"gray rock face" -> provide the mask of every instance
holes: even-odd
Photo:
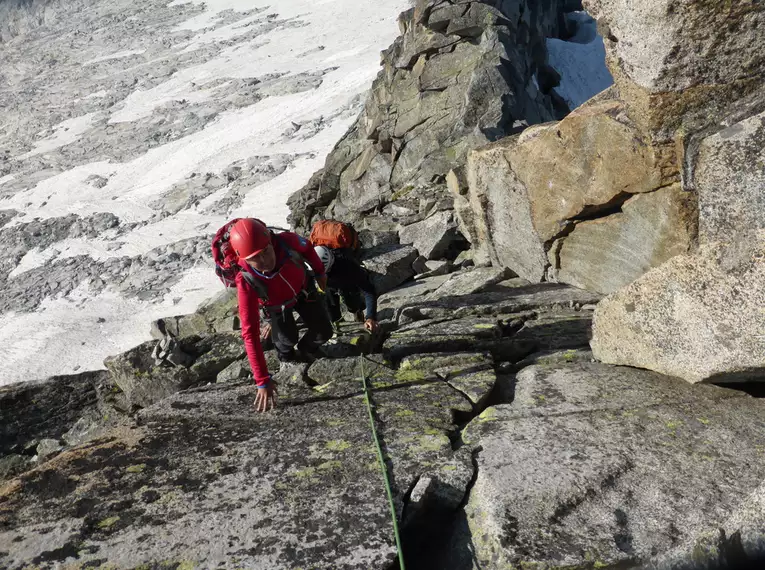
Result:
[[[453,214],[449,212],[440,212],[422,221],[406,226],[400,232],[400,242],[406,244],[411,243],[423,257],[429,260],[439,259],[443,257],[456,237],[457,226],[453,219]]]
[[[538,318],[528,313],[500,315],[493,317],[473,317],[418,320],[407,324],[392,333],[382,347],[389,360],[398,361],[407,356],[420,353],[466,351],[489,351],[496,361],[515,362],[536,351],[586,347],[589,340],[590,315],[572,311],[572,314],[561,314],[543,315]]]
[[[467,295],[480,292],[512,276],[512,272],[504,268],[477,268],[452,274],[434,291],[428,295],[427,299],[431,300],[454,296]]]
[[[762,162],[765,155],[765,113],[761,113],[733,125],[703,140],[700,146],[694,177],[695,186],[699,194],[699,236],[702,243],[747,241],[760,238],[765,226],[765,173],[762,167]]]
[[[645,567],[672,559],[677,568],[705,567],[709,564],[735,564],[724,538],[736,533],[745,538],[736,552],[740,563],[761,553],[764,538],[759,515],[752,516],[759,503],[765,468],[757,450],[763,434],[763,403],[737,392],[714,387],[696,386],[646,371],[595,364],[532,366],[519,373],[514,404],[489,408],[467,428],[463,438],[472,446],[482,446],[477,458],[478,476],[465,510],[477,562],[493,568],[529,565],[564,567],[623,565]]]
[[[412,185],[442,181],[449,171],[462,163],[470,149],[510,133],[520,126],[552,120],[568,111],[566,105],[549,91],[541,91],[533,77],[545,62],[545,38],[558,35],[562,17],[562,2],[555,0],[539,5],[523,2],[421,2],[400,17],[401,35],[383,55],[383,69],[374,84],[357,122],[329,155],[322,173],[289,199],[293,226],[305,228],[330,205],[327,215],[362,219],[362,214],[396,199],[394,194]]]
[[[461,318],[473,316],[496,316],[511,313],[522,313],[542,310],[556,312],[563,310],[580,309],[600,300],[600,295],[558,284],[546,284],[526,285],[510,288],[498,284],[483,288],[476,293],[436,296],[434,292],[423,298],[415,297],[400,297],[397,301],[397,320],[400,324],[426,319]]]
[[[133,423],[125,414],[127,406],[124,396],[111,380],[107,371],[96,371],[74,375],[53,377],[45,380],[27,382],[0,387],[0,483],[32,468],[41,465],[61,451],[91,441],[113,430]]]
[[[762,380],[765,367],[762,345],[765,329],[761,316],[765,301],[763,282],[765,267],[756,244],[748,246],[736,244],[728,247],[708,248],[698,254],[677,256],[601,302],[594,313],[592,347],[595,357],[604,362],[641,367],[683,378],[690,382]]]
[[[378,294],[382,294],[394,288],[415,275],[412,264],[418,255],[417,250],[411,246],[389,245],[374,248],[364,253],[362,257],[363,264],[369,271],[372,282],[376,289]]]
[[[41,381],[33,381],[0,387],[0,408],[3,420],[0,424],[0,455],[22,452],[27,443],[44,438],[57,440],[66,439],[65,434],[74,427],[82,416],[95,409],[101,416],[110,414],[110,407],[120,407],[125,406],[118,388],[110,381],[108,371],[97,371],[68,376],[59,376]]]
[[[478,409],[482,409],[495,386],[497,379],[493,369],[493,359],[489,353],[436,353],[434,354],[412,355],[403,359],[398,373],[401,377],[408,375],[413,379],[428,373],[434,373],[448,383],[451,387],[460,392]]]
[[[182,352],[190,357],[191,362],[190,366],[157,366],[152,355],[156,341],[146,342],[125,353],[107,358],[104,363],[110,372],[113,380],[124,393],[131,406],[146,407],[167,397],[174,393],[198,384],[215,382],[218,374],[234,362],[245,357],[245,351],[241,336],[237,333],[221,333],[208,335],[186,337],[178,340]]]
[[[177,394],[141,412],[142,427],[106,441],[59,455],[54,468],[37,468],[2,490],[0,544],[13,543],[15,548],[0,553],[0,563],[11,570],[24,567],[28,561],[55,551],[55,561],[41,561],[46,568],[58,563],[92,564],[104,559],[121,568],[166,563],[208,568],[232,563],[251,568],[387,569],[392,563],[396,552],[385,492],[369,429],[369,421],[355,368],[338,363],[329,382],[305,389],[297,399],[284,398],[276,412],[258,415],[252,411],[253,387],[208,387]],[[455,429],[452,413],[471,411],[466,398],[429,372],[414,384],[382,365],[370,363],[366,367],[371,385],[387,389],[374,392],[373,401],[379,432],[392,465],[391,476],[398,515],[406,510],[405,528],[453,511],[461,503],[472,476],[470,457],[452,450],[448,434]],[[49,493],[53,480],[63,492]],[[152,533],[145,533],[150,520]],[[79,497],[87,489],[87,500]]]

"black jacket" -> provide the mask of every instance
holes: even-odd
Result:
[[[363,292],[366,306],[365,319],[377,319],[377,297],[375,288],[371,281],[367,270],[362,267],[359,262],[340,255],[336,255],[335,260],[330,270],[327,274],[328,280],[328,287],[341,291],[359,289]]]

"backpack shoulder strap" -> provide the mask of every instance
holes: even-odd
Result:
[[[287,253],[290,258],[290,260],[297,264],[304,269],[306,261],[303,255],[299,253],[299,252],[288,246],[284,239],[280,238],[278,234],[272,234],[272,238],[274,238],[278,241],[280,245]]]
[[[258,296],[264,303],[264,304],[268,302],[268,293],[267,286],[261,281],[255,278],[250,272],[246,270],[241,270],[242,276],[246,283],[255,291]]]

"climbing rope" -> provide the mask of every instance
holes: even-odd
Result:
[[[361,375],[366,405],[369,416],[371,429],[376,448],[379,464],[381,469],[389,503],[400,567],[400,570],[405,570],[405,566],[395,507],[387,468],[375,425],[372,401],[371,403],[370,391],[364,369],[364,356],[361,354],[360,358]]]

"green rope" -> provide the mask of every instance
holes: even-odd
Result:
[[[389,503],[400,567],[400,570],[405,570],[404,558],[399,531],[397,517],[387,469],[375,424],[369,388],[364,370],[364,356],[360,355],[361,371],[361,375],[367,409],[369,415],[371,430],[375,443],[379,462],[383,477]]]

